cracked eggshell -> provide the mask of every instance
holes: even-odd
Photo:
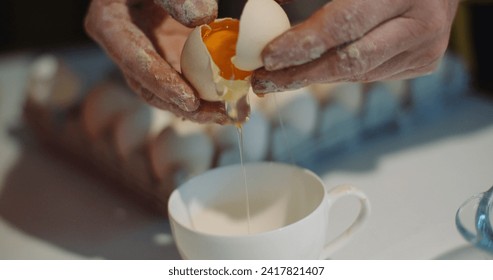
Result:
[[[189,36],[184,46],[181,57],[181,69],[183,74],[197,91],[201,99],[214,102],[221,101],[225,101],[227,91],[234,95],[229,98],[233,100],[237,100],[246,95],[250,86],[249,76],[243,80],[232,80],[223,78],[220,74],[220,69],[214,62],[202,38],[202,29],[211,28],[207,25],[203,25],[194,29]],[[225,21],[236,21],[228,17],[223,19],[217,19],[216,22]]]
[[[287,15],[279,4],[272,0],[249,0],[246,3],[240,18],[240,30],[238,40],[236,47],[236,55],[233,59],[233,62],[237,68],[250,71],[257,69],[263,66],[263,62],[261,56],[262,51],[269,42],[286,31],[290,28],[290,22]]]
[[[219,68],[214,64],[205,44],[204,44],[201,33],[203,28],[200,25],[191,32],[185,44],[182,52],[180,65],[183,74],[187,79],[195,88],[198,92],[201,98],[208,101],[221,101],[220,96],[216,87],[215,80],[219,78]]]
[[[266,44],[290,28],[289,20],[283,9],[273,0],[249,0],[246,4],[240,19],[240,25],[238,39],[236,46],[237,51],[236,56],[232,58],[233,63],[240,69],[250,71],[262,67],[261,53]],[[207,25],[201,25],[192,31],[186,41],[181,56],[181,69],[182,73],[196,90],[201,98],[208,101],[224,101],[224,94],[227,88],[238,95],[234,97],[237,101],[242,96],[248,93],[250,86],[249,76],[243,80],[232,80],[226,79],[220,76],[220,70],[211,57],[207,48],[202,39],[202,28],[211,28]],[[216,22],[234,19],[228,18],[216,19]]]

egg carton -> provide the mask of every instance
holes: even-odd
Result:
[[[317,98],[318,106],[316,121],[309,133],[302,133],[297,129],[290,128],[287,137],[304,138],[291,144],[286,144],[278,146],[273,158],[277,161],[291,162],[310,168],[314,168],[318,165],[324,165],[324,160],[335,154],[342,154],[358,150],[371,140],[398,133],[404,133],[453,113],[453,110],[473,93],[470,83],[470,77],[464,63],[461,58],[451,53],[447,53],[441,61],[436,71],[429,75],[407,80],[384,81],[365,84],[357,83],[348,83],[325,85],[316,85],[307,89]],[[272,129],[283,131],[279,124]],[[304,116],[305,112],[299,111],[298,116]]]
[[[186,180],[215,167],[239,163],[240,159],[238,131],[236,127],[211,124],[202,125],[183,120],[167,112],[155,109],[144,103],[131,92],[122,80],[112,75],[100,75],[90,87],[84,80],[84,74],[76,71],[64,59],[51,55],[38,57],[33,63],[27,86],[27,96],[24,113],[26,123],[46,146],[87,172],[106,180],[117,189],[128,193],[159,213],[166,215],[168,198],[174,188]],[[431,75],[407,81],[378,82],[369,84],[353,83],[342,83],[312,86],[298,90],[267,95],[262,98],[249,94],[252,111],[249,120],[242,126],[243,142],[243,158],[245,162],[262,161],[282,161],[304,165],[317,164],[332,153],[338,153],[359,146],[369,137],[407,129],[417,123],[439,117],[446,109],[446,104],[458,100],[467,92],[469,79],[459,58],[447,54],[438,70]]]

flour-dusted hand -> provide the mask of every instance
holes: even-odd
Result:
[[[210,22],[217,17],[217,0],[92,0],[86,17],[85,26],[89,35],[102,46],[122,71],[130,87],[148,103],[153,106],[170,111],[179,116],[198,122],[210,122],[225,123],[229,121],[222,104],[203,101],[198,98],[194,89],[179,72],[180,54],[191,27]]]
[[[218,8],[217,4],[217,0],[154,0],[154,2],[162,7],[176,20],[182,24],[189,27],[194,27],[211,22],[217,17]]]
[[[436,68],[447,47],[453,20],[459,0],[372,0],[333,0],[320,9],[304,22],[294,27],[270,43],[263,51],[264,68],[255,72],[252,81],[253,88],[256,93],[264,93],[294,89],[314,83],[321,83],[347,81],[364,82],[381,80],[410,78],[430,73]]]

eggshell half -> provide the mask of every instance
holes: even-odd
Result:
[[[240,69],[250,71],[257,69],[263,66],[263,62],[261,56],[262,51],[269,42],[290,28],[290,22],[287,15],[279,4],[272,0],[250,0],[246,3],[240,18],[240,24],[239,35],[236,47],[236,55],[232,60],[234,65]]]
[[[215,82],[213,81],[218,78],[216,76],[219,71],[218,67],[214,63],[202,39],[201,32],[201,27],[197,27],[190,34],[184,46],[181,57],[181,62],[180,62],[182,73],[198,92],[200,97],[205,100],[212,101],[221,101],[220,96],[217,91]]]
[[[244,80],[232,80],[226,79],[220,76],[220,70],[211,57],[205,44],[202,38],[202,29],[211,28],[207,25],[203,25],[194,29],[188,37],[183,49],[181,59],[181,69],[183,74],[197,91],[202,99],[209,101],[224,101],[227,97],[231,100],[237,100],[248,93],[250,83],[248,79]],[[218,19],[215,21],[236,21],[228,17],[223,19]],[[229,92],[229,96],[225,95]]]

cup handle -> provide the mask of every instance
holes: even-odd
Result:
[[[360,211],[358,215],[351,225],[343,232],[338,236],[326,244],[321,254],[320,255],[320,259],[326,259],[335,251],[344,245],[357,230],[361,228],[361,227],[367,219],[370,212],[370,205],[367,196],[362,192],[356,188],[350,185],[344,184],[346,185],[340,185],[328,191],[328,199],[333,202],[334,202],[341,198],[349,195],[358,198],[361,206]]]

